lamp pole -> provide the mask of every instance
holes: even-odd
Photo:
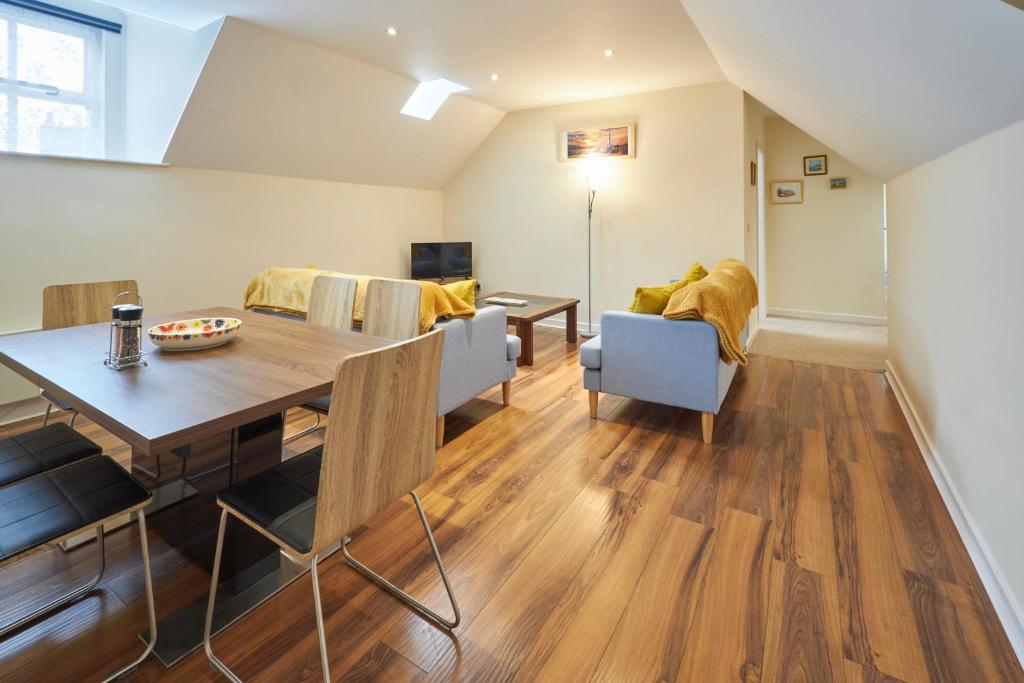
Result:
[[[597,190],[592,187],[591,178],[588,174],[587,179],[588,211],[588,260],[587,265],[588,283],[588,311],[587,330],[579,333],[582,337],[589,338],[596,336],[592,326],[592,275],[591,271],[592,267],[592,220],[593,208]]]

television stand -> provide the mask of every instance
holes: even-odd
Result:
[[[441,285],[473,279],[473,276],[465,276],[463,277],[443,277],[437,278],[433,277],[423,278],[411,278],[418,281],[425,281],[434,282]],[[480,285],[478,281],[476,289],[480,290]]]

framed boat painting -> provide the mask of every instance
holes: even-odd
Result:
[[[803,203],[803,180],[778,180],[769,182],[771,203],[776,204],[798,204]]]

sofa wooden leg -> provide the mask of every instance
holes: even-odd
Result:
[[[712,443],[714,419],[714,414],[707,412],[702,412],[701,418],[703,442],[707,444]]]
[[[591,390],[589,393],[589,399],[590,419],[597,419],[598,402],[599,396],[599,392]]]
[[[435,448],[442,448],[444,441],[445,415],[442,415],[437,417],[436,422]]]
[[[511,399],[511,380],[507,380],[502,383],[502,399],[503,405],[507,406],[510,405]]]

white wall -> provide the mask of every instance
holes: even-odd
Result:
[[[509,113],[444,190],[444,239],[474,241],[475,268],[483,287],[576,297],[585,303],[587,238],[586,185],[575,164],[558,162],[557,148],[560,131],[570,127],[637,122],[637,158],[607,161],[607,177],[597,195],[595,208],[594,323],[605,309],[626,309],[636,286],[663,283],[679,277],[697,259],[709,267],[725,257],[744,257],[743,92],[725,82]]]
[[[1024,149],[1024,121],[977,140],[902,175],[888,185],[890,287],[889,304],[889,349],[891,366],[904,389],[939,462],[999,571],[1020,619],[1024,590],[1024,553],[1020,520],[1024,512],[1021,495],[1024,470],[1021,430],[1024,419],[1024,360],[1020,352],[1024,331],[1020,308],[1024,285],[1024,271],[1020,266],[1024,245],[1020,176],[1021,153]]]
[[[767,304],[769,309],[872,317],[881,319],[885,314],[883,283],[883,184],[781,117],[773,116],[765,120],[767,182],[786,179],[803,179],[804,199],[803,204],[766,204],[767,225],[766,234]],[[828,154],[828,175],[803,176],[803,156]],[[848,178],[848,189],[831,191],[828,178],[838,176]]]
[[[401,277],[408,276],[409,242],[441,240],[441,192],[282,178],[241,173],[0,155],[0,290],[3,294],[0,333],[39,327],[41,320],[41,292],[45,285],[122,278],[137,279],[149,312],[160,313],[214,305],[240,306],[248,280],[269,265],[302,266],[313,264],[324,268]],[[0,369],[0,404],[35,395],[32,388]],[[97,349],[98,360],[106,349]]]
[[[124,158],[133,161],[160,162],[221,26],[220,19],[202,29],[195,31],[131,13],[125,13],[124,50],[126,55],[124,81],[125,100],[124,133]]]

